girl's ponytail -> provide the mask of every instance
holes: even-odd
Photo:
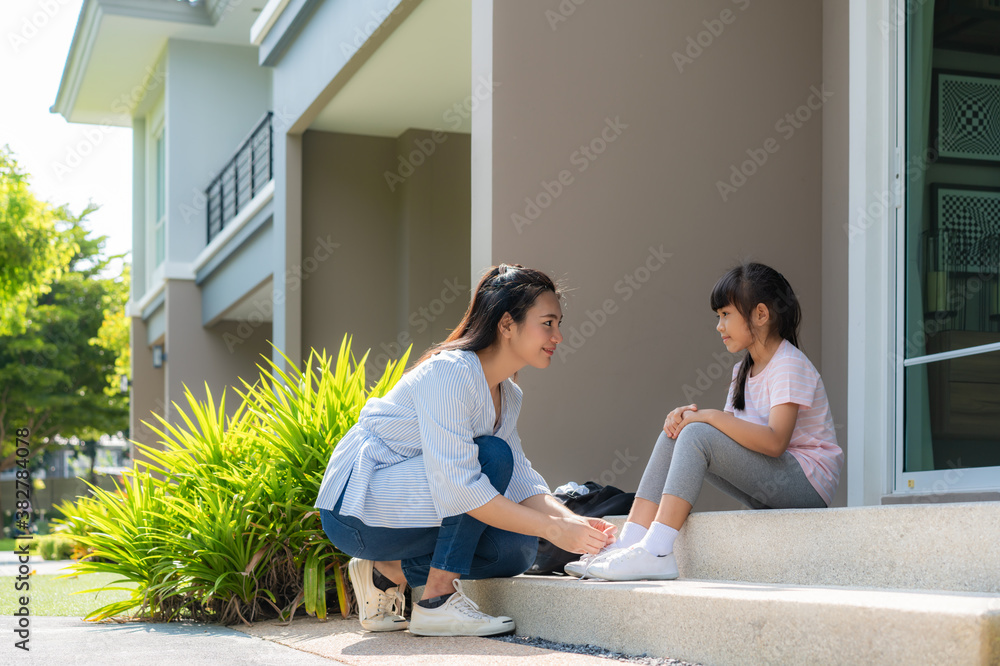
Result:
[[[728,306],[734,307],[745,319],[752,335],[756,335],[750,323],[752,314],[758,304],[763,303],[769,310],[773,323],[771,330],[798,348],[798,328],[801,321],[801,308],[790,284],[781,273],[770,267],[759,263],[747,262],[733,268],[720,278],[713,289],[710,299],[711,310],[715,311]],[[745,355],[734,381],[733,408],[738,411],[745,410],[745,387],[753,362],[749,350]]]

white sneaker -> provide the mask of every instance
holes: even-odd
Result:
[[[569,575],[583,579],[590,578],[587,570],[590,565],[602,560],[611,554],[622,549],[613,545],[604,548],[596,554],[585,554],[581,556],[579,560],[569,563],[564,566],[564,571]]]
[[[673,552],[663,556],[655,556],[644,548],[635,545],[625,549],[621,549],[598,562],[589,566],[586,572],[589,576],[614,581],[655,580],[670,580],[678,578],[678,571]]]
[[[348,571],[357,602],[360,621],[363,628],[369,631],[397,631],[406,629],[408,624],[404,616],[404,600],[403,591],[405,584],[383,591],[374,585],[373,576],[373,561],[352,558],[348,565]]]
[[[466,597],[463,593],[460,580],[456,578],[453,582],[456,590],[443,605],[435,608],[426,608],[414,602],[412,608],[411,620],[409,629],[412,634],[423,636],[489,636],[511,633],[516,629],[513,619],[503,616],[494,617],[479,611],[477,604]]]

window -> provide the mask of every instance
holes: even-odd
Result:
[[[899,228],[901,257],[898,291],[900,310],[897,371],[902,382],[901,441],[897,448],[897,490],[933,491],[1000,487],[1000,211],[1000,5],[979,0],[926,0],[906,5],[904,160],[902,167],[905,194]]]
[[[166,195],[165,179],[166,175],[165,164],[165,130],[163,130],[156,139],[155,146],[155,205],[154,228],[154,267],[162,264],[165,258],[165,229]]]

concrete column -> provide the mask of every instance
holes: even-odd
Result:
[[[273,341],[272,360],[283,369],[288,365],[279,351],[301,366],[302,352],[302,136],[284,133],[278,129],[273,138],[273,162],[275,186],[273,227],[275,241],[274,254],[274,286]]]
[[[164,384],[165,372],[163,368],[157,369],[153,367],[151,346],[147,343],[147,326],[141,317],[132,317],[130,329],[131,363],[132,386],[130,396],[130,410],[129,423],[130,439],[151,446],[155,445],[159,438],[143,421],[159,427],[159,422],[151,413],[165,414]],[[133,460],[138,459],[134,444],[130,444],[130,456]]]

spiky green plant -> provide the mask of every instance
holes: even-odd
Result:
[[[337,442],[354,425],[366,400],[386,394],[402,375],[409,353],[387,367],[375,385],[366,389],[365,364],[368,354],[355,362],[351,353],[351,339],[345,336],[333,367],[327,353],[312,350],[302,372],[289,359],[287,372],[268,359],[254,385],[243,380],[242,402],[232,418],[225,418],[225,392],[217,409],[206,384],[206,402],[198,402],[185,385],[188,413],[177,407],[184,424],[172,424],[156,414],[162,428],[151,427],[161,438],[159,448],[135,442],[144,457],[115,492],[92,487],[93,496],[62,507],[62,528],[86,546],[92,555],[74,565],[77,573],[112,572],[121,577],[103,589],[127,589],[131,598],[94,610],[86,619],[101,619],[131,611],[160,621],[192,616],[228,624],[276,615],[288,620],[302,604],[308,613],[324,619],[330,571],[341,612],[347,614],[347,592],[341,567],[347,558],[327,540],[313,506],[328,460]],[[110,587],[123,582],[137,583],[136,587]]]

